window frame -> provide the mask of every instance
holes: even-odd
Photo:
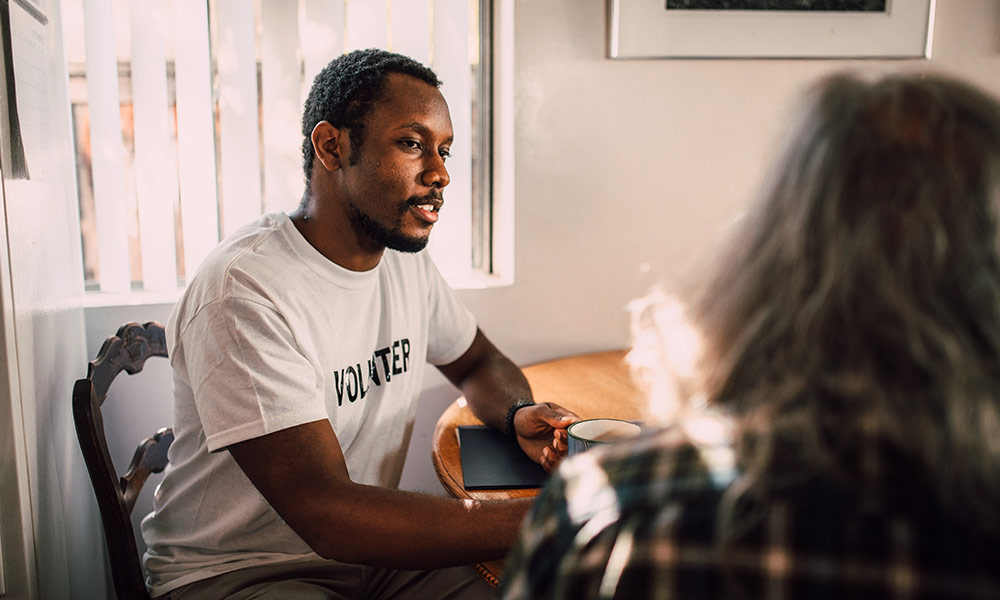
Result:
[[[476,86],[473,119],[473,140],[480,159],[472,161],[471,233],[471,251],[468,273],[447,278],[455,289],[485,288],[512,284],[513,280],[513,46],[513,0],[476,0],[478,7],[479,67],[474,79]],[[85,300],[87,306],[102,306],[169,302],[180,296],[186,284],[179,276],[176,289],[156,292],[143,289],[141,282],[133,284],[130,292],[102,292],[97,285],[89,285]],[[119,77],[130,77],[131,64],[119,62]],[[80,78],[81,65],[70,63],[70,80]],[[168,71],[173,71],[173,62],[167,61]],[[216,165],[221,160],[216,151]],[[213,93],[213,105],[218,103]],[[170,96],[175,94],[171,85]],[[177,111],[172,104],[169,110]]]

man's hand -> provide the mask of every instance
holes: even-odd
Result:
[[[520,447],[531,459],[540,464],[549,472],[553,471],[565,456],[568,448],[566,427],[579,419],[575,414],[554,403],[548,402],[522,408],[514,414],[514,427]]]
[[[464,395],[472,412],[484,423],[501,432],[506,432],[506,415],[508,408],[518,401],[532,399],[530,386],[522,371],[493,345],[479,330],[470,348],[455,362],[437,367]],[[519,445],[528,456],[549,471],[553,471],[566,454],[568,447],[566,427],[579,419],[576,415],[554,403],[547,402],[522,408],[515,412],[513,423]]]

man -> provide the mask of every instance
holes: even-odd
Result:
[[[273,598],[484,597],[491,591],[470,567],[444,568],[503,557],[530,502],[474,502],[396,491],[426,362],[436,365],[462,392],[479,418],[514,438],[529,456],[551,471],[565,453],[565,428],[575,417],[558,406],[534,405],[522,372],[491,344],[441,278],[423,249],[444,205],[442,190],[450,182],[445,164],[453,137],[449,113],[435,74],[412,59],[378,50],[363,50],[338,57],[317,76],[305,106],[303,124],[306,189],[300,208],[290,215],[271,213],[239,231],[210,254],[173,312],[166,330],[175,384],[175,434],[170,465],[142,531],[149,546],[145,561],[152,595],[174,598],[263,597]]]

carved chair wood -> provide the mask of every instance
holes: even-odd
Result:
[[[168,357],[163,326],[155,322],[142,324],[128,323],[105,341],[95,359],[89,362],[87,377],[76,381],[72,394],[73,414],[78,438],[98,503],[106,539],[115,591],[119,599],[149,599],[130,517],[140,492],[150,474],[162,472],[168,462],[167,451],[174,438],[172,428],[161,428],[139,445],[126,471],[119,478],[109,453],[102,412],[102,407],[112,382],[122,370],[131,375],[140,372],[150,356]]]

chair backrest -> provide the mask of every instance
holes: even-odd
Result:
[[[112,382],[122,370],[131,375],[141,371],[147,358],[154,356],[167,357],[167,351],[163,326],[155,322],[143,324],[127,323],[105,341],[96,358],[89,363],[87,377],[76,381],[72,399],[74,420],[78,438],[98,503],[106,538],[114,586],[118,599],[149,599],[130,517],[141,488],[150,474],[162,472],[167,463],[167,451],[174,438],[172,429],[162,428],[139,445],[125,473],[118,477],[109,453],[102,413],[102,407]]]

